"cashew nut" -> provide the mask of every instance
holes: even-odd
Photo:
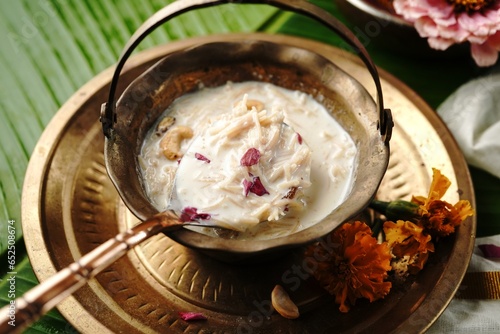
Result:
[[[186,126],[176,126],[167,131],[160,143],[160,148],[167,159],[172,160],[176,160],[182,157],[183,153],[180,151],[182,140],[192,138],[193,132],[191,128]]]
[[[166,117],[162,119],[159,123],[156,128],[156,133],[159,137],[160,136],[168,130],[175,122],[175,118],[171,116],[166,116]]]

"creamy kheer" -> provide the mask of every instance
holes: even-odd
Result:
[[[322,105],[309,95],[260,82],[230,83],[216,88],[203,88],[196,92],[178,98],[165,112],[156,127],[152,129],[145,140],[139,160],[146,190],[153,204],[161,211],[169,208],[173,197],[177,207],[187,209],[181,213],[187,217],[205,220],[215,220],[218,224],[240,231],[235,237],[264,239],[289,234],[312,225],[321,220],[343,202],[351,188],[357,149],[351,138]],[[185,133],[175,138],[175,149],[165,155],[166,134],[173,130]],[[176,183],[176,194],[171,196],[174,179]],[[246,156],[248,164],[242,163]]]

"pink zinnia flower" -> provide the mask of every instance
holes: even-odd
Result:
[[[491,66],[497,62],[500,49],[500,0],[426,0],[394,0],[393,5],[396,13],[413,24],[421,37],[427,38],[430,47],[443,51],[453,44],[467,42],[471,43],[471,55],[478,66]]]

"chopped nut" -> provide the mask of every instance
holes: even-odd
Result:
[[[299,312],[298,308],[293,301],[292,301],[287,293],[282,286],[276,285],[271,294],[271,301],[274,308],[279,314],[288,319],[295,319],[299,317]]]
[[[182,140],[192,138],[193,132],[191,128],[186,126],[176,126],[167,131],[160,143],[160,148],[167,159],[172,160],[177,160],[183,156],[182,152],[180,151]]]
[[[157,126],[156,129],[156,135],[160,136],[168,130],[175,122],[175,118],[171,116],[165,116],[167,117],[163,118]]]
[[[287,193],[283,198],[289,199],[293,199],[295,196],[298,189],[298,187],[290,187],[288,192]]]

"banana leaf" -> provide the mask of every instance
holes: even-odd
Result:
[[[15,228],[16,248],[16,294],[21,294],[37,283],[23,244],[20,214],[20,204],[22,185],[29,157],[43,130],[62,104],[82,85],[115,62],[129,37],[148,17],[171,0],[38,0],[0,0],[0,233],[0,306],[8,303],[7,264],[8,224]],[[267,6],[231,4],[185,14],[161,27],[142,42],[138,51],[174,40],[221,32],[244,31],[262,31],[295,35],[318,40],[338,46],[342,42],[324,27],[308,18],[281,12]],[[377,65],[396,75],[435,108],[462,83],[485,73],[470,65],[458,60],[424,60],[395,52],[388,52],[374,42],[366,45]],[[478,169],[471,168],[477,199],[478,235],[500,234],[500,180]],[[75,331],[57,311],[52,311],[28,329],[25,333],[71,333]],[[328,0],[314,0],[313,2],[333,13],[356,32],[361,31],[339,12],[336,1]]]
[[[2,306],[8,304],[8,272],[16,272],[16,296],[20,295],[38,283],[28,259],[22,239],[21,215],[21,193],[24,176],[30,156],[44,128],[62,105],[76,90],[96,75],[116,62],[126,42],[137,28],[150,16],[171,1],[147,0],[142,1],[122,0],[42,0],[38,1],[24,0],[20,1],[0,0],[0,205],[0,274],[2,278],[0,285],[0,302]],[[217,33],[255,31],[268,24],[277,14],[277,9],[268,6],[230,4],[187,13],[161,26],[141,43],[136,52],[174,40]],[[26,333],[66,333],[74,331],[58,312],[53,311],[29,328]],[[7,237],[10,230],[15,238],[16,265],[13,269],[8,266],[7,247],[11,245]]]

